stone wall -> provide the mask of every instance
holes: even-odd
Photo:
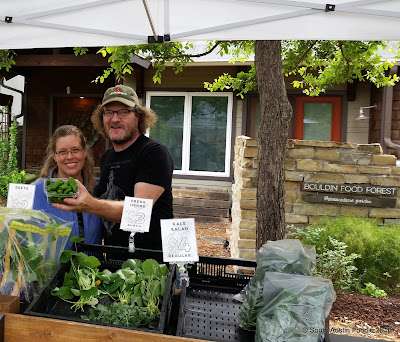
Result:
[[[397,207],[393,208],[313,203],[303,201],[304,192],[301,185],[305,182],[339,184],[364,184],[380,186],[400,186],[400,167],[396,167],[396,157],[392,155],[383,155],[380,144],[363,144],[311,141],[295,140],[289,139],[287,143],[287,156],[285,162],[285,188],[286,212],[285,216],[287,225],[304,226],[315,223],[323,216],[354,216],[372,219],[379,224],[394,222],[400,219],[400,192],[396,188],[395,201]],[[238,136],[235,143],[234,174],[235,181],[232,188],[232,230],[229,234],[232,257],[238,258],[255,259],[256,219],[257,157],[257,140],[243,136]]]

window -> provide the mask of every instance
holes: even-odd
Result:
[[[296,102],[295,125],[295,131],[294,138],[297,139],[309,140],[328,141],[340,141],[341,131],[341,96],[320,96],[315,98],[306,96],[296,96]]]
[[[231,134],[232,124],[232,105],[233,97],[231,93],[227,94],[154,92],[147,92],[147,104],[158,114],[158,122],[150,131],[149,136],[153,139],[162,142],[169,150],[174,162],[175,174],[189,175],[216,176],[228,177],[230,170]]]
[[[288,97],[293,109],[293,117],[290,123],[287,137],[292,138],[306,140],[331,141],[340,141],[341,133],[341,112],[342,100],[341,96],[326,96],[312,97],[300,95],[290,95]],[[260,105],[258,96],[252,96],[249,100],[249,110],[247,128],[247,135],[255,139],[260,122]]]

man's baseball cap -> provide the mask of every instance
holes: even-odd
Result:
[[[139,105],[139,101],[137,95],[134,90],[130,87],[122,85],[117,85],[115,86],[110,88],[105,92],[102,103],[102,106],[112,102],[119,102],[131,107],[136,107],[134,106]]]

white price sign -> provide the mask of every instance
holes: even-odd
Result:
[[[33,205],[35,190],[36,186],[29,184],[20,184],[10,183],[9,188],[7,200],[7,208],[33,209]]]
[[[199,260],[197,245],[195,226],[195,222],[193,218],[186,218],[182,219],[172,219],[160,220],[161,224],[161,231],[163,251],[163,258],[164,262],[195,262]]]
[[[150,223],[152,210],[153,200],[151,199],[146,199],[131,197],[125,197],[125,199],[120,228],[125,231],[134,232],[148,232],[150,227]]]

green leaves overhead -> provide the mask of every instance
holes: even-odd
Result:
[[[295,88],[302,89],[305,94],[312,96],[316,96],[335,84],[358,81],[370,81],[378,87],[387,86],[393,86],[400,78],[396,75],[388,75],[387,71],[394,65],[394,60],[399,58],[398,47],[388,48],[388,42],[382,41],[339,41],[317,40],[292,40],[282,42],[283,72]],[[192,42],[172,42],[126,46],[102,47],[98,52],[108,60],[109,67],[92,82],[102,83],[110,76],[114,74],[118,82],[125,79],[126,74],[132,74],[133,69],[131,59],[136,55],[142,59],[151,62],[154,71],[153,82],[161,84],[163,73],[166,69],[167,65],[171,65],[176,75],[182,72],[187,64],[210,53],[215,53],[220,56],[229,55],[231,64],[249,61],[254,54],[254,41],[207,41],[196,45]],[[248,67],[244,65],[243,69],[249,69],[240,72],[235,75],[224,74],[213,80],[205,80],[204,87],[210,91],[217,91],[228,90],[235,91],[237,95],[243,97],[247,92],[257,90],[256,75],[254,65]],[[0,70],[4,68],[7,72],[15,63],[13,57],[15,53],[10,50],[0,50]],[[87,54],[88,49],[84,47],[74,47],[75,56]],[[392,56],[391,60],[382,60],[381,56],[383,51]]]
[[[15,65],[14,57],[15,53],[11,50],[0,50],[0,70],[4,68],[7,71],[9,71],[12,66]]]
[[[346,82],[363,81],[369,81],[373,83],[378,87],[385,86],[393,86],[400,78],[396,75],[387,75],[387,71],[394,65],[394,60],[398,58],[398,51],[388,50],[392,55],[393,60],[381,60],[382,51],[387,48],[387,42],[379,41],[283,41],[282,46],[283,67],[285,75],[292,78],[297,78],[291,84],[296,88],[301,88],[306,95],[315,96],[324,91],[335,84],[341,84]]]
[[[378,87],[394,85],[400,78],[396,75],[387,75],[387,71],[394,65],[393,61],[399,57],[397,49],[387,49],[387,42],[381,41],[354,41],[297,40],[293,41],[282,41],[282,54],[284,74],[294,87],[302,89],[304,93],[310,96],[316,96],[336,84],[358,81],[370,81]],[[118,80],[123,79],[125,74],[130,74],[133,70],[130,64],[130,58],[135,55],[151,62],[154,69],[153,83],[162,83],[162,74],[169,63],[176,74],[182,72],[187,63],[192,62],[198,58],[214,52],[221,56],[229,54],[231,64],[247,61],[254,53],[254,41],[209,41],[201,45],[202,50],[192,42],[170,42],[159,44],[148,44],[132,46],[104,47],[98,51],[110,62],[110,67],[103,71],[102,75],[97,77],[95,81],[101,83],[112,74],[115,74]],[[212,81],[205,80],[204,87],[210,91],[220,91],[227,90],[234,91],[242,98],[247,92],[257,90],[256,71],[253,65],[248,67],[244,66],[247,71],[241,71],[235,75],[224,74]],[[392,60],[382,60],[381,56],[384,49],[392,55]],[[81,48],[76,48],[81,52]]]

